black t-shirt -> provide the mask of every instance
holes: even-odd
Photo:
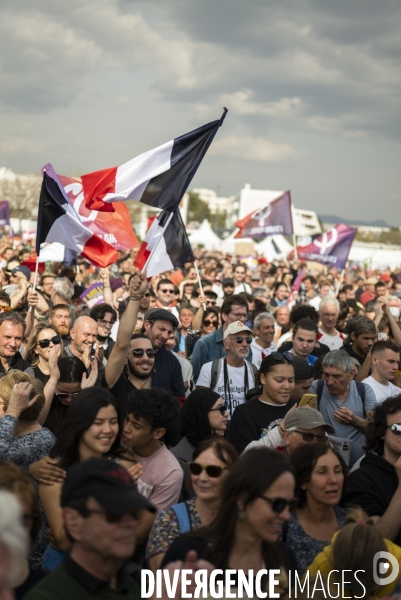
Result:
[[[44,387],[47,383],[50,377],[50,375],[47,375],[42,372],[38,366],[34,366],[36,367],[33,367],[34,373],[35,378],[39,379],[43,384]]]
[[[270,430],[279,424],[278,423],[295,403],[290,401],[283,405],[276,405],[268,404],[259,400],[258,396],[254,396],[251,400],[244,404],[239,405],[235,410],[231,420],[230,437],[230,441],[236,448],[239,453],[242,453],[248,444],[253,441],[259,440],[262,436],[264,429]]]
[[[383,516],[387,509],[399,485],[399,480],[394,466],[382,457],[369,451],[361,462],[360,467],[350,474],[344,497],[342,502],[344,506],[359,506],[370,516]],[[396,532],[396,536],[392,538],[397,545],[401,545],[401,530]]]

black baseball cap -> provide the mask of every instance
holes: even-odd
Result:
[[[235,287],[234,280],[233,278],[224,278],[222,282],[222,286],[223,288],[227,286]]]
[[[116,515],[122,515],[130,513],[136,510],[145,509],[155,512],[153,505],[143,496],[138,491],[136,486],[127,470],[113,461],[105,458],[92,458],[71,467],[68,471],[61,494],[61,507],[69,506],[72,501],[90,496],[97,500],[106,511]]]
[[[299,358],[294,356],[293,365],[294,366],[295,380],[306,380],[314,378],[314,371],[312,366],[304,359]]]
[[[177,318],[169,310],[161,308],[152,308],[145,312],[144,320],[161,320],[170,321],[174,327],[178,327],[179,323]]]

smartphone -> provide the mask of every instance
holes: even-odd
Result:
[[[307,406],[307,405],[311,407],[312,408],[316,408],[316,406],[317,394],[304,394],[301,399],[298,405],[298,407]]]
[[[381,340],[386,341],[388,338],[388,334],[384,332],[379,332],[378,334],[378,338],[379,342]]]

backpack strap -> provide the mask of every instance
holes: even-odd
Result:
[[[216,385],[218,380],[218,376],[221,370],[222,358],[218,358],[220,359],[216,359],[212,362],[211,371],[211,378],[210,389],[212,390],[214,389]]]
[[[365,384],[364,384],[361,382],[355,381],[358,393],[362,401],[364,413],[366,414],[365,406],[366,390]]]
[[[320,379],[317,383],[316,394],[317,392],[317,410],[319,410],[321,398],[323,393],[324,384],[324,380]]]
[[[192,529],[189,512],[188,507],[186,502],[181,502],[183,503],[176,504],[171,507],[175,514],[177,518],[179,526],[180,532],[182,534]]]

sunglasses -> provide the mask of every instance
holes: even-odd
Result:
[[[131,352],[134,357],[143,357],[145,352],[149,358],[153,358],[157,352],[155,349],[145,349],[147,350],[141,349],[135,349],[131,351]]]
[[[399,436],[401,435],[401,423],[395,423],[390,426],[387,426],[391,431],[394,435]]]
[[[206,474],[211,478],[219,478],[227,467],[225,467],[214,465],[202,465],[196,462],[189,462],[188,467],[191,474],[195,476],[199,476],[202,472],[202,471],[206,471]]]
[[[293,362],[294,359],[294,355],[288,352],[284,354],[282,354],[279,352],[274,352],[267,356],[266,358],[271,358],[277,362],[283,362],[281,361],[287,360],[291,362]]]
[[[61,339],[60,336],[54,336],[54,337],[50,339],[46,339],[40,340],[37,342],[39,346],[43,349],[44,349],[49,347],[50,343],[53,343],[53,345],[58,345],[61,343]]]
[[[220,411],[221,415],[224,416],[227,411],[227,407],[226,404],[224,404],[220,406],[215,408],[210,409],[209,413],[210,412],[215,411]]]
[[[97,323],[104,327],[108,326],[112,327],[114,325],[115,321],[97,320]]]
[[[7,306],[1,306],[0,308],[0,312],[6,312],[14,310],[11,307]]]
[[[91,514],[99,514],[103,515],[106,522],[111,523],[119,523],[127,514],[120,515],[114,514],[107,511],[90,509],[86,508],[81,512],[82,516],[87,517]],[[135,520],[139,520],[140,516],[140,511],[133,511],[129,513]]]
[[[302,432],[298,430],[294,430],[292,431],[299,434],[303,436],[303,441],[308,442],[314,442],[315,440],[319,442],[325,441],[325,443],[328,439],[327,436],[323,435],[319,435],[311,433],[308,433]]]
[[[73,394],[67,393],[60,392],[62,393],[55,392],[55,395],[57,399],[62,400],[67,400],[65,399],[70,398],[74,399],[78,396],[79,392],[71,393]]]
[[[218,322],[217,320],[213,321],[209,319],[205,319],[203,322],[203,326],[204,325],[207,327],[213,325],[216,330],[218,326]]]
[[[253,338],[251,337],[247,337],[245,338],[241,337],[237,337],[235,338],[234,338],[237,343],[237,344],[241,345],[244,341],[248,344],[251,344]]]
[[[282,498],[269,498],[260,494],[259,498],[266,500],[270,504],[272,509],[274,513],[279,514],[283,512],[287,506],[292,511],[296,507],[297,503],[297,499],[295,498],[289,500]]]
[[[160,289],[159,291],[163,293],[169,294],[173,294],[175,293],[174,290],[166,289]]]

